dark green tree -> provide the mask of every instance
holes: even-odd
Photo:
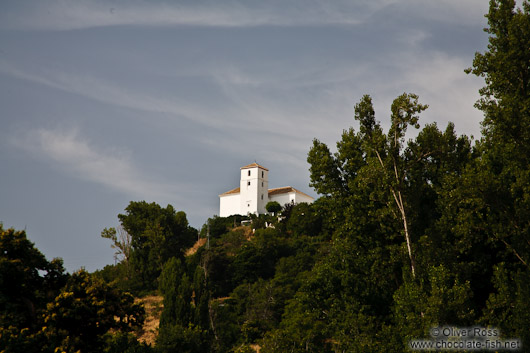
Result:
[[[265,341],[264,350],[280,352],[285,350],[325,352],[338,351],[360,352],[377,351],[403,351],[406,343],[402,338],[424,332],[434,321],[466,308],[471,296],[469,285],[456,274],[448,274],[440,257],[431,257],[442,239],[435,228],[441,212],[437,209],[438,195],[447,176],[459,176],[471,157],[470,141],[465,137],[456,137],[451,123],[443,133],[434,125],[427,125],[416,138],[405,144],[405,134],[408,126],[418,127],[418,114],[427,107],[419,103],[416,95],[404,94],[394,101],[391,111],[391,127],[386,135],[377,121],[370,97],[365,96],[355,108],[355,117],[360,126],[358,133],[352,128],[344,131],[334,155],[325,144],[315,140],[308,155],[312,186],[325,197],[313,206],[327,218],[324,229],[333,231],[332,245],[327,255],[313,269],[293,300],[288,303],[280,328],[270,332]],[[453,307],[443,304],[460,294],[465,294]],[[452,293],[440,302],[436,302],[438,293]],[[426,318],[413,321],[406,319],[410,316]],[[462,315],[462,320],[469,320],[469,316]]]
[[[302,203],[294,206],[292,210],[289,218],[287,221],[287,230],[291,232],[294,236],[305,235],[314,236],[318,235],[321,231],[322,227],[322,218],[318,211],[319,211],[318,207],[306,203]]]
[[[46,340],[46,345],[51,351],[74,352],[91,352],[102,351],[106,346],[107,336],[110,331],[127,333],[139,328],[143,323],[145,313],[143,307],[139,304],[135,304],[132,296],[108,285],[101,280],[93,277],[84,270],[80,270],[72,275],[65,286],[54,300],[48,304],[44,317],[44,327],[42,332]]]
[[[282,206],[276,201],[271,201],[266,204],[266,208],[267,212],[274,214],[276,214],[282,210]]]
[[[166,261],[173,257],[183,259],[185,250],[193,245],[197,238],[197,231],[189,225],[184,212],[178,212],[169,204],[165,209],[154,203],[142,202],[131,202],[125,210],[125,214],[119,214],[118,217],[124,229],[131,237],[131,245],[132,249],[130,257],[133,278],[136,290],[152,290],[158,287],[157,279]]]
[[[522,305],[530,300],[527,284],[530,274],[530,75],[530,5],[527,0],[517,4],[512,0],[491,0],[488,16],[488,26],[485,30],[489,35],[489,44],[486,53],[476,53],[472,68],[467,71],[484,78],[486,85],[480,90],[481,98],[475,105],[484,112],[483,136],[478,147],[481,157],[467,175],[469,190],[458,187],[458,192],[465,192],[467,196],[465,202],[452,202],[448,219],[456,223],[455,231],[470,247],[477,244],[485,250],[481,253],[469,252],[477,266],[489,270],[482,277],[490,278],[481,298],[486,304],[483,310],[483,323],[499,325],[505,335],[523,338],[523,344],[530,344],[527,330],[528,312]]]
[[[475,105],[484,112],[483,131],[484,137],[480,145],[483,156],[479,168],[483,171],[481,177],[486,179],[487,183],[479,192],[489,210],[484,216],[491,229],[489,236],[501,244],[516,259],[527,269],[530,263],[530,245],[528,236],[530,229],[530,195],[529,191],[530,177],[530,71],[528,64],[530,57],[530,4],[524,0],[520,7],[516,9],[514,0],[491,1],[487,17],[489,26],[485,31],[490,33],[488,51],[483,54],[477,52],[472,68],[467,71],[484,78],[487,85],[480,90],[481,98]]]
[[[411,165],[403,153],[405,137],[409,125],[419,129],[418,114],[428,107],[418,103],[418,97],[413,94],[403,94],[395,99],[391,108],[391,126],[388,134],[384,134],[379,124],[375,119],[375,114],[370,96],[364,96],[355,107],[355,119],[359,122],[360,130],[357,135],[352,129],[344,131],[342,141],[337,144],[338,151],[334,158],[326,145],[316,140],[308,156],[308,161],[311,166],[311,185],[321,194],[335,195],[340,199],[354,194],[360,180],[364,178],[363,182],[373,184],[379,195],[372,194],[372,199],[377,198],[379,202],[387,204],[391,213],[400,222],[410,262],[411,272],[415,276],[416,266],[410,229],[410,220],[407,194],[408,188],[406,175]],[[426,156],[418,156],[420,160]]]
[[[42,325],[42,316],[46,311],[46,304],[56,296],[68,277],[64,270],[61,259],[55,259],[50,262],[46,260],[45,256],[27,239],[25,231],[17,231],[13,229],[4,230],[0,222],[0,351],[15,352],[37,352],[43,343],[42,338],[39,332]]]
[[[210,352],[210,343],[208,333],[196,326],[191,325],[189,326],[184,326],[177,324],[165,326],[160,327],[159,335],[158,335],[156,343],[156,352],[165,353],[179,352],[196,353],[205,353]]]
[[[119,332],[112,335],[108,335],[107,338],[104,350],[102,351],[105,353],[151,353],[155,350],[148,344],[139,342],[133,333]]]
[[[160,325],[165,326],[179,324],[185,327],[192,321],[192,284],[189,279],[181,260],[174,257],[167,261],[160,276],[159,289],[164,298],[164,309],[161,316]]]
[[[488,20],[488,26],[485,30],[489,35],[488,51],[484,53],[476,53],[472,68],[466,71],[485,78],[486,86],[480,90],[481,98],[475,105],[484,112],[483,131],[489,147],[494,150],[507,148],[505,157],[526,166],[530,155],[530,71],[528,64],[530,57],[529,45],[530,41],[530,6],[528,1],[522,1],[517,9],[514,0],[491,0],[489,12],[486,16]],[[509,152],[513,153],[510,157]]]

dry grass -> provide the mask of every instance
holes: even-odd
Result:
[[[146,312],[146,316],[143,328],[138,335],[138,340],[147,344],[154,345],[156,338],[158,330],[159,325],[160,317],[163,307],[163,296],[150,295],[143,298],[137,298],[135,302],[141,302],[144,306]]]
[[[190,256],[196,253],[199,248],[205,245],[205,244],[207,240],[206,238],[200,238],[193,246],[186,251],[185,256]]]
[[[228,296],[226,297],[222,297],[211,299],[214,301],[218,301],[216,302],[222,303],[227,300],[232,298]]]

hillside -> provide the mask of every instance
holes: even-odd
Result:
[[[163,310],[163,296],[151,295],[141,298],[137,298],[135,302],[142,304],[145,310],[146,316],[142,329],[138,332],[137,337],[140,342],[148,344],[154,346],[159,327],[160,317]]]
[[[404,93],[395,98],[383,123],[377,120],[371,96],[364,95],[353,108],[356,127],[344,129],[334,148],[315,138],[308,152],[310,186],[321,196],[314,203],[284,204],[276,217],[267,214],[208,218],[200,231],[190,226],[185,212],[144,201],[132,201],[118,217],[121,229],[105,228],[101,235],[116,251],[117,262],[91,274],[83,269],[67,274],[60,259],[47,260],[22,231],[0,227],[0,351],[37,353],[44,352],[214,353],[405,352],[415,348],[453,348],[465,351],[481,347],[521,351],[530,344],[530,97],[530,4],[526,0],[518,7],[510,0],[492,0],[488,17],[490,41],[487,53],[477,53],[469,72],[487,79],[477,106],[484,112],[483,135],[480,140],[457,134],[452,123],[440,129],[436,123],[419,124],[422,113],[428,108],[415,93]],[[132,334],[142,329],[139,339]],[[142,322],[145,307],[147,320]]]

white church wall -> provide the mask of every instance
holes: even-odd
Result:
[[[312,203],[314,199],[301,193],[291,192],[288,193],[286,193],[278,194],[270,196],[269,201],[274,201],[278,202],[281,206],[283,206],[288,203]]]
[[[255,214],[266,214],[266,204],[270,201],[276,201],[282,206],[288,203],[299,203],[303,202],[312,203],[314,199],[300,192],[295,192],[294,188],[288,187],[272,189],[272,195],[269,194],[268,175],[269,171],[255,162],[245,167],[242,167],[240,171],[240,184],[239,193],[235,193],[235,189],[220,196],[220,217],[226,217],[235,214],[245,215],[250,213]]]
[[[256,165],[252,167],[241,169],[240,190],[240,210],[241,214],[246,214],[250,213],[257,214],[262,214],[266,212],[265,206],[268,201],[268,171]]]
[[[219,217],[227,217],[236,214],[241,214],[240,205],[241,207],[240,198],[240,194],[235,194],[231,195],[220,196],[220,212]]]
[[[257,179],[256,170],[248,169],[243,169],[242,172],[242,178],[240,182],[240,214],[245,215],[249,213],[256,213],[258,209],[258,202],[257,198],[258,188],[258,183]],[[250,172],[250,175],[247,173]]]
[[[291,201],[290,197],[288,193],[283,193],[285,194],[280,194],[272,195],[269,199],[269,201],[275,201],[279,203],[282,207],[287,203],[290,203]]]
[[[268,171],[261,169],[256,170],[258,175],[257,184],[257,210],[260,215],[266,213],[266,205],[269,201],[268,194]]]
[[[296,193],[294,202],[297,203],[312,203],[314,199],[306,195],[300,193]]]

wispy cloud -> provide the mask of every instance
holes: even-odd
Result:
[[[482,80],[464,73],[464,69],[470,65],[470,59],[451,55],[438,51],[430,51],[415,47],[416,43],[408,43],[409,50],[391,52],[392,60],[383,54],[369,62],[365,61],[351,65],[344,63],[310,71],[298,68],[285,77],[273,82],[270,75],[268,79],[251,74],[231,70],[224,72],[225,76],[219,76],[219,81],[225,93],[241,110],[257,121],[266,121],[271,125],[289,132],[294,141],[302,137],[336,138],[336,131],[355,124],[353,117],[353,106],[365,93],[373,96],[378,119],[387,127],[391,101],[404,92],[418,93],[422,102],[430,105],[429,109],[423,114],[422,123],[428,123],[436,121],[442,126],[451,121],[455,123],[459,133],[471,134],[478,138],[480,134],[480,122],[484,116],[472,106],[479,97],[478,90],[484,84]],[[282,96],[289,97],[286,101]]]
[[[35,129],[11,139],[12,144],[30,153],[39,159],[50,162],[55,166],[78,178],[102,185],[114,191],[122,192],[133,197],[164,200],[173,199],[190,188],[185,185],[164,182],[146,173],[144,168],[135,164],[129,152],[112,148],[99,148],[89,141],[81,136],[78,129]]]
[[[113,2],[93,0],[65,1],[60,0],[42,0],[30,7],[17,4],[9,4],[0,16],[0,27],[13,29],[38,30],[66,30],[108,26],[136,25],[141,26],[174,26],[178,25],[218,27],[292,26],[358,25],[370,20],[372,15],[389,6],[407,11],[408,17],[417,16],[443,22],[462,22],[474,17],[477,11],[487,10],[487,3],[483,0],[443,0],[432,2],[417,0],[398,1],[394,0],[349,1],[345,0],[330,1],[320,0],[298,0],[254,1],[250,0],[204,1],[176,1],[172,2],[139,0],[133,1],[118,0]]]
[[[480,0],[439,0],[435,1],[413,0],[402,1],[401,3],[403,10],[406,10],[407,15],[413,17],[422,18],[426,20],[461,25],[475,25],[483,23],[483,14],[487,13],[489,1]]]
[[[370,1],[361,1],[361,5],[347,1],[332,2],[317,0],[302,1],[294,0],[265,2],[259,1],[197,1],[191,2],[117,1],[111,2],[91,0],[70,2],[49,0],[31,8],[20,6],[13,6],[1,16],[1,27],[15,29],[56,30],[64,30],[108,26],[132,25],[145,26],[169,26],[182,25],[228,27],[240,27],[272,25],[281,26],[322,25],[355,25],[386,4],[393,2],[388,0]]]
[[[440,52],[432,52],[413,55],[405,55],[398,61],[401,63],[400,76],[393,84],[395,91],[405,88],[420,95],[420,100],[424,103],[429,104],[429,108],[422,116],[423,123],[437,122],[441,128],[449,121],[454,122],[458,133],[464,133],[476,137],[480,137],[480,122],[483,118],[483,114],[472,105],[479,99],[479,90],[484,84],[483,80],[474,76],[465,74],[463,70],[471,64],[462,58],[449,56]],[[401,87],[397,85],[398,81]]]
[[[230,121],[220,121],[213,115],[208,114],[203,107],[191,104],[176,97],[169,99],[160,98],[132,88],[88,74],[83,75],[61,72],[46,72],[38,74],[22,70],[11,64],[0,61],[0,72],[22,79],[41,84],[70,93],[74,93],[92,99],[109,104],[126,108],[157,113],[167,113],[182,119],[188,119],[200,124],[206,125],[212,127],[230,127]],[[137,85],[136,88],[141,88],[141,85]]]
[[[229,74],[221,74],[219,68],[209,69],[213,72],[204,71],[204,75],[208,75],[225,99],[222,105],[211,106],[206,102],[193,102],[174,95],[165,98],[142,91],[142,85],[127,86],[87,74],[83,75],[61,72],[48,72],[44,69],[38,74],[21,69],[12,64],[0,60],[0,72],[9,75],[67,92],[76,94],[108,104],[135,110],[156,113],[163,113],[175,120],[185,119],[200,125],[219,130],[231,129],[246,133],[256,131],[289,137],[294,133],[315,132],[319,130],[314,108],[312,114],[308,114],[307,104],[312,104],[316,110],[318,101],[305,100],[298,107],[293,100],[297,96],[296,89],[301,87],[315,85],[314,80],[335,80],[321,77],[313,79],[307,78],[308,82],[303,82],[283,88],[284,79],[258,83],[259,78],[234,74],[231,69]],[[273,96],[261,90],[264,86],[267,91],[289,91],[292,98],[288,101]],[[300,125],[300,119],[314,123]],[[326,109],[323,104],[318,110]],[[256,82],[252,85],[249,80]]]

